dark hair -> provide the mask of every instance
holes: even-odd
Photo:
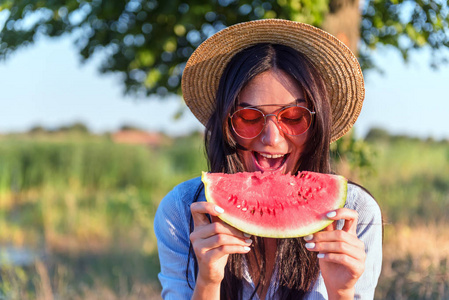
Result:
[[[239,147],[232,133],[228,119],[229,114],[235,108],[238,96],[243,87],[252,79],[263,72],[273,69],[282,70],[294,78],[305,93],[309,107],[316,112],[314,121],[309,130],[307,146],[301,156],[301,161],[296,172],[304,170],[326,173],[330,173],[329,143],[330,144],[331,116],[329,103],[324,83],[319,73],[306,57],[290,47],[274,44],[258,44],[240,52],[233,57],[227,66],[221,78],[216,97],[216,107],[206,126],[205,143],[210,172],[234,173],[246,170],[237,153]],[[278,268],[277,277],[277,283],[281,292],[281,299],[300,299],[312,288],[319,274],[319,267],[316,253],[308,251],[302,238],[277,239],[276,259]],[[243,265],[251,260],[249,254],[244,255],[234,254],[229,256],[225,271],[225,275],[221,285],[221,299],[241,299],[243,288]],[[257,266],[250,267],[259,267],[260,276],[253,294],[259,289],[263,290],[270,282],[270,278],[265,278],[266,266],[264,238],[254,237],[253,245],[255,250],[250,252],[257,261]],[[256,257],[256,252],[261,256]]]

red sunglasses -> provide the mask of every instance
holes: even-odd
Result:
[[[250,139],[257,137],[263,130],[267,121],[267,117],[272,116],[276,118],[277,123],[283,132],[289,135],[296,136],[302,134],[308,130],[312,122],[312,118],[315,113],[306,108],[306,107],[294,105],[285,107],[281,109],[275,114],[265,114],[257,107],[270,106],[274,105],[268,104],[269,105],[249,106],[238,110],[228,117],[231,119],[231,125],[235,133],[241,138]]]

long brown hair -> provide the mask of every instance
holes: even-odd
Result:
[[[236,105],[238,95],[244,86],[252,79],[259,74],[273,68],[281,70],[292,76],[303,89],[309,102],[308,105],[316,112],[313,124],[309,130],[309,136],[306,149],[302,154],[297,172],[304,170],[326,173],[330,173],[330,163],[329,152],[331,120],[330,108],[324,83],[319,73],[305,56],[289,47],[281,45],[265,44],[258,44],[240,52],[233,57],[222,75],[216,97],[216,107],[206,127],[205,143],[210,172],[236,173],[241,171],[245,171],[244,166],[237,153],[239,147],[231,131],[228,117]],[[276,253],[277,277],[276,281],[279,286],[281,299],[298,299],[303,297],[313,286],[319,274],[318,260],[315,253],[305,249],[303,238],[278,239]],[[253,245],[255,249],[248,254],[244,255],[236,254],[230,255],[225,270],[225,275],[221,285],[221,299],[241,299],[243,288],[243,271],[245,262],[249,262],[249,255],[261,254],[257,257],[260,275],[253,296],[261,289],[270,283],[270,279],[265,276],[266,260],[264,238],[254,237]]]

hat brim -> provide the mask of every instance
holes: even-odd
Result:
[[[184,70],[182,78],[182,88],[184,100],[192,112],[201,123],[205,125],[214,111],[216,94],[222,73],[233,56],[242,50],[259,43],[281,44],[293,48],[307,57],[321,75],[326,85],[332,112],[331,142],[335,141],[349,131],[360,114],[365,94],[363,75],[357,59],[347,46],[332,35],[316,27],[302,23],[278,19],[266,19],[237,24],[226,28],[207,39],[196,49],[189,59]]]

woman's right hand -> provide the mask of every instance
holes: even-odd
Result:
[[[199,268],[197,279],[197,285],[205,286],[210,285],[219,287],[224,277],[224,270],[229,254],[236,253],[246,253],[250,251],[251,240],[240,231],[216,218],[224,210],[214,204],[207,202],[194,202],[190,207],[194,223],[194,230],[190,235],[190,239],[197,259]],[[212,218],[212,224],[206,215],[209,214]]]

